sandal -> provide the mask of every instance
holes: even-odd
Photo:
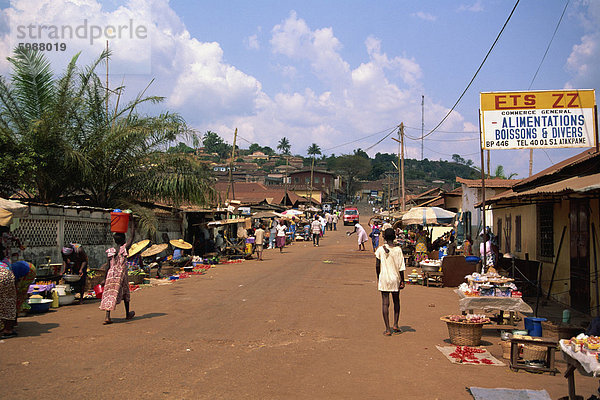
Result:
[[[113,321],[111,320],[105,320],[103,323],[103,325],[108,325],[113,323]]]
[[[6,339],[18,336],[16,331],[13,331],[8,333],[3,333],[1,337],[2,339]]]
[[[392,332],[388,331],[384,331],[383,334],[385,336],[392,336]]]
[[[402,330],[399,328],[392,328],[392,333],[402,333]]]
[[[132,311],[128,313],[126,317],[127,321],[128,320],[132,319],[135,315],[135,313],[136,312]]]

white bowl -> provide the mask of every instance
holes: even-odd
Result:
[[[66,282],[76,282],[80,280],[82,278],[78,275],[72,274],[65,274],[64,273],[63,278]]]
[[[67,305],[72,304],[75,300],[75,295],[73,294],[70,294],[66,295],[59,295],[59,306]]]

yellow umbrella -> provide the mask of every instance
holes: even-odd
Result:
[[[132,257],[134,255],[138,253],[146,247],[150,242],[150,240],[143,240],[141,241],[136,243],[131,246],[129,250],[128,257]]]
[[[143,251],[141,254],[142,257],[148,257],[153,256],[160,253],[165,250],[168,246],[169,245],[165,243],[163,244],[156,244]]]
[[[186,242],[182,239],[172,239],[174,240],[170,240],[170,244],[175,247],[182,249],[191,249],[192,247],[192,245],[190,243]]]

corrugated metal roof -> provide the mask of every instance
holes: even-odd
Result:
[[[572,177],[550,184],[541,186],[528,190],[520,192],[514,192],[513,190],[509,190],[491,198],[486,200],[486,204],[498,203],[503,200],[509,200],[527,197],[532,197],[544,195],[560,195],[572,193],[584,193],[597,190],[600,190],[600,173],[589,175]]]
[[[517,179],[506,179],[493,178],[489,179],[485,179],[485,186],[491,188],[509,188],[516,184],[520,183],[523,180]],[[456,182],[464,184],[468,187],[482,187],[481,179],[467,179],[459,177],[456,177]]]
[[[597,153],[595,149],[588,149],[576,155],[551,166],[529,177],[524,179],[519,182],[518,186],[524,186],[540,178],[545,177],[556,174],[566,167],[572,166],[598,156],[600,155],[600,153]]]

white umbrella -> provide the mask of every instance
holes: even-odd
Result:
[[[18,202],[0,198],[0,225],[5,226],[10,226],[12,222],[13,217],[20,218],[25,217],[29,215],[29,207],[26,205]]]
[[[414,207],[402,216],[402,223],[405,225],[411,225],[415,224],[424,225],[438,225],[451,224],[456,214],[454,212],[448,211],[438,207]]]
[[[288,216],[294,216],[301,215],[305,214],[302,211],[293,209],[289,209],[282,212],[281,215]]]

